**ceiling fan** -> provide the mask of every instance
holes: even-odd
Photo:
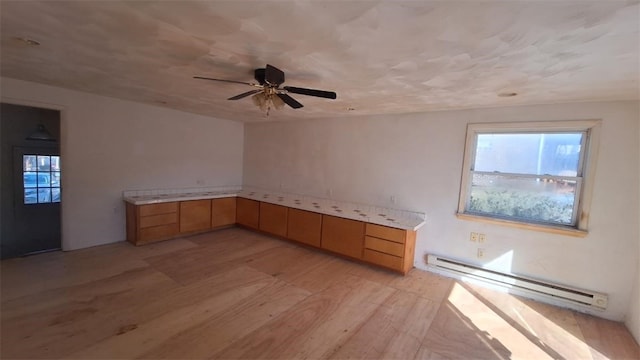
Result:
[[[288,86],[281,86],[285,81],[285,75],[283,71],[271,65],[267,64],[265,68],[259,68],[254,70],[254,78],[259,83],[254,83],[197,76],[193,78],[249,85],[257,88],[229,98],[227,100],[238,100],[253,95],[252,99],[255,105],[259,106],[268,116],[269,110],[273,107],[280,109],[286,104],[294,109],[302,108],[303,105],[287,94],[292,93],[331,99],[336,99],[337,96],[335,92],[296,87]]]

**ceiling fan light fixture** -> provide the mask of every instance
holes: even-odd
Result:
[[[264,93],[260,92],[252,96],[252,100],[254,104],[255,105],[261,109],[261,111],[267,111],[267,101],[266,97]]]
[[[278,110],[280,110],[284,108],[285,104],[284,102],[279,96],[275,95],[271,97],[272,103],[273,101],[274,107]]]
[[[46,129],[43,124],[38,124],[37,129],[37,130],[30,134],[26,139],[26,140],[47,141],[56,141],[55,137],[52,136]]]

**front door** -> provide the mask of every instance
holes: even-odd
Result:
[[[2,241],[2,258],[18,256],[61,248],[61,232],[60,209],[61,190],[60,185],[60,157],[56,148],[21,147],[14,147],[13,156],[13,210],[14,214],[12,230],[12,234]]]

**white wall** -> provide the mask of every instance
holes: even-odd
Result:
[[[6,78],[1,78],[1,93],[3,102],[59,109],[61,114],[62,214],[63,250],[70,250],[125,240],[125,217],[122,190],[237,185],[242,183],[243,124],[152,106]]]
[[[636,274],[635,281],[631,283],[632,293],[631,298],[625,320],[626,325],[635,338],[637,343],[640,344],[640,258],[637,264],[635,274]],[[636,244],[631,250],[640,256],[640,235],[636,240]],[[640,131],[637,136],[640,138]]]
[[[638,102],[612,102],[608,103],[583,103],[453,111],[416,114],[277,123],[245,124],[244,184],[315,196],[326,196],[330,193],[337,199],[427,212],[427,224],[418,232],[415,265],[425,269],[424,254],[433,253],[552,281],[609,294],[609,309],[601,316],[621,321],[629,308],[631,294],[630,283],[635,280],[638,258],[637,248],[640,228],[638,224],[639,204]],[[469,122],[570,120],[602,119],[602,131],[593,196],[589,235],[584,238],[566,236],[456,219],[466,126]],[[487,234],[486,255],[482,261],[476,258],[477,245],[468,240],[471,230]],[[396,205],[390,202],[390,196],[396,197]]]

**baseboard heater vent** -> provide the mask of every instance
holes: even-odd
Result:
[[[434,268],[448,272],[452,272],[462,276],[493,283],[534,295],[541,295],[565,302],[569,302],[577,305],[586,306],[597,309],[602,310],[606,309],[608,302],[608,296],[605,294],[571,288],[517,275],[498,272],[433,255],[428,255],[427,261],[428,265]]]

